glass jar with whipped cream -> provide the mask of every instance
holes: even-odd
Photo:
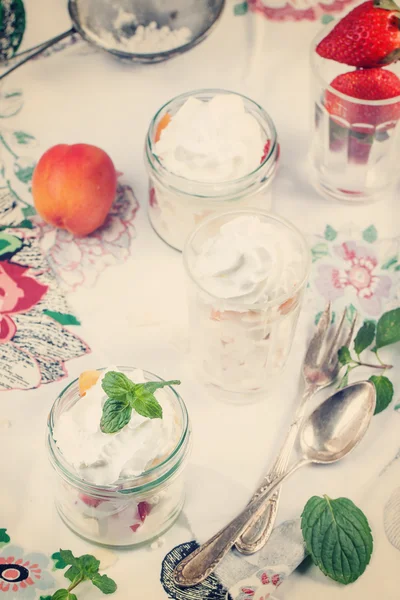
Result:
[[[204,382],[233,393],[228,396],[231,401],[245,401],[256,393],[272,390],[286,362],[292,343],[310,267],[310,250],[302,234],[290,223],[267,212],[248,209],[214,216],[201,223],[188,238],[183,254],[188,283],[189,314],[192,360]]]
[[[149,175],[149,217],[154,230],[163,240],[176,249],[181,250],[188,235],[202,220],[212,214],[234,209],[253,207],[269,210],[271,206],[271,195],[270,184],[275,175],[279,152],[277,136],[273,121],[263,108],[247,97],[225,90],[212,89],[185,93],[171,100],[158,111],[150,123],[146,141],[145,160]]]
[[[62,520],[76,533],[93,542],[108,546],[135,546],[157,538],[171,526],[181,511],[184,501],[184,482],[183,471],[189,451],[191,435],[188,415],[184,402],[174,388],[168,385],[154,391],[154,397],[161,407],[163,418],[148,418],[132,409],[130,421],[115,433],[104,433],[102,420],[107,396],[103,388],[105,376],[111,369],[84,372],[79,379],[72,382],[56,399],[50,413],[48,423],[47,445],[50,461],[55,471],[55,503]],[[119,367],[115,370],[127,377],[137,385],[147,382],[165,385],[162,379],[148,372],[130,367]],[[82,381],[86,382],[88,377],[92,382],[82,390]]]

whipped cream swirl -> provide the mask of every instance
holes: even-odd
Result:
[[[215,182],[231,181],[251,173],[260,163],[266,141],[257,120],[246,109],[242,98],[234,94],[218,94],[209,101],[203,101],[191,96],[172,117],[171,121],[161,134],[160,140],[155,144],[155,152],[163,164],[170,172],[196,182]]]
[[[131,420],[123,429],[113,434],[105,434],[99,429],[103,405],[107,398],[101,386],[103,377],[107,371],[119,369],[111,366],[99,379],[95,385],[88,389],[84,397],[80,399],[67,411],[61,414],[55,425],[53,434],[57,445],[66,460],[76,471],[81,478],[97,485],[112,485],[120,479],[140,475],[155,462],[163,460],[172,450],[177,442],[178,428],[175,418],[174,410],[166,390],[160,389],[154,393],[163,409],[163,419],[150,419],[143,417],[133,410]],[[143,371],[136,370],[127,374],[136,383],[146,382]]]
[[[193,265],[193,273],[200,286],[213,296],[221,299],[237,301],[249,304],[269,301],[293,291],[299,282],[298,275],[301,271],[301,258],[284,227],[280,227],[262,221],[258,216],[240,216],[222,226],[218,234],[205,242]]]

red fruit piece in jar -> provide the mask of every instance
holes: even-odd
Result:
[[[138,514],[141,521],[144,522],[146,518],[150,513],[151,509],[151,505],[148,502],[144,501],[143,502],[139,502],[138,507]]]
[[[368,127],[374,128],[379,125],[388,124],[388,128],[392,127],[400,118],[400,101],[392,104],[379,106],[360,104],[343,98],[327,89],[324,102],[326,110],[342,125],[346,124],[363,133],[368,133]],[[338,76],[331,82],[331,87],[343,94],[356,99],[370,101],[384,100],[400,96],[400,80],[395,73],[384,69],[375,68],[373,69],[352,71]]]
[[[79,499],[83,502],[88,506],[94,508],[98,507],[103,501],[104,500],[100,499],[90,496],[83,494],[79,494]]]
[[[367,68],[376,67],[391,63],[400,59],[400,8],[391,0],[368,0],[355,8],[341,19],[325,38],[317,46],[316,51],[321,57],[360,68]]]
[[[137,523],[132,525],[131,524],[130,528],[134,533],[138,530],[141,525],[140,523]]]

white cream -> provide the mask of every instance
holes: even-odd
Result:
[[[114,434],[105,434],[99,429],[103,405],[107,398],[101,386],[104,374],[92,388],[67,411],[61,414],[54,428],[54,438],[65,459],[76,471],[81,478],[97,485],[110,485],[121,479],[139,475],[145,471],[153,461],[164,458],[175,446],[178,434],[173,407],[164,388],[157,390],[155,395],[163,410],[163,419],[149,419],[141,416],[133,410],[131,421],[121,430]],[[145,382],[144,374],[139,369],[128,375],[135,383]],[[107,370],[118,370],[114,367]]]
[[[235,180],[254,171],[260,163],[266,141],[257,120],[246,111],[243,100],[240,96],[233,94],[218,94],[208,101],[203,101],[191,96],[175,114],[166,128],[162,131],[160,139],[155,146],[155,153],[163,164],[170,172],[194,181],[203,182],[219,182]]]
[[[205,242],[192,267],[193,274],[201,287],[215,297],[251,304],[259,302],[267,302],[285,294],[289,295],[298,285],[302,257],[297,254],[290,235],[283,227],[279,229],[271,224],[263,222],[258,216],[240,216],[223,225],[217,235],[209,239]]]

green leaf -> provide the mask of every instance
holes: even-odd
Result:
[[[10,542],[10,537],[7,533],[7,529],[4,529],[0,528],[0,544],[6,544]]]
[[[15,91],[2,92],[0,95],[0,118],[8,118],[17,114],[21,109],[23,105],[23,96],[21,90],[13,90]],[[2,53],[0,49],[0,59]],[[0,139],[3,137],[1,135]],[[1,32],[0,37],[1,39]]]
[[[148,418],[152,419],[157,418],[162,418],[163,413],[161,405],[159,403],[152,393],[147,391],[144,389],[139,389],[135,394],[132,400],[132,406],[137,413],[142,416]]]
[[[35,141],[35,137],[30,134],[27,133],[22,131],[15,131],[14,130],[13,135],[17,143],[21,145],[31,145],[32,142]]]
[[[16,176],[22,183],[27,184],[31,182],[35,166],[35,163],[29,159],[21,158],[14,163],[14,172]]]
[[[350,363],[353,362],[349,348],[346,346],[344,346],[339,349],[338,354],[338,359],[341,365],[345,365]]]
[[[144,387],[146,391],[152,393],[152,394],[158,389],[160,389],[166,387],[166,386],[179,385],[181,384],[181,381],[177,380],[171,380],[171,381],[149,382],[147,382],[143,384],[137,384],[135,387],[135,394],[138,387],[142,388],[142,386]]]
[[[301,527],[307,549],[313,561],[325,575],[338,582],[348,584],[356,581],[365,570],[370,561],[373,547],[373,539],[367,519],[361,510],[355,506],[351,500],[344,498],[332,500],[326,496],[322,497],[314,496],[307,502],[301,517]]]
[[[60,552],[56,552],[52,554],[51,557],[54,563],[54,568],[57,569],[64,569],[67,565],[62,558]]]
[[[367,242],[372,243],[376,241],[378,237],[378,233],[376,228],[373,224],[371,226],[364,230],[362,234],[363,239]]]
[[[352,304],[351,304],[347,306],[346,311],[346,318],[350,324],[351,322],[352,324],[355,315],[357,311],[354,305]]]
[[[400,341],[400,308],[398,308],[387,312],[382,315],[377,324],[376,337],[376,350],[383,347]]]
[[[71,566],[64,574],[64,575],[69,581],[74,582],[82,576],[82,571],[80,567],[78,566]]]
[[[390,259],[381,266],[382,270],[387,270],[391,268],[392,266],[396,265],[398,261],[397,257],[393,257]]]
[[[52,597],[52,600],[78,600],[76,595],[70,592],[66,589],[60,589],[55,592]]]
[[[335,240],[337,236],[337,232],[329,225],[327,225],[325,229],[324,236],[326,240],[331,241]]]
[[[92,583],[97,587],[105,594],[111,594],[115,592],[117,588],[116,583],[112,579],[105,575],[96,574],[92,579]]]
[[[53,311],[45,309],[43,312],[46,315],[50,317],[59,323],[63,325],[81,325],[80,321],[73,315],[71,314],[67,314]]]
[[[376,406],[374,414],[378,414],[387,408],[391,402],[393,398],[394,392],[393,384],[387,377],[382,375],[378,376],[372,375],[369,380],[374,384],[376,391]]]
[[[349,375],[351,370],[352,369],[348,366],[338,386],[338,389],[341,389],[345,387],[349,384]]]
[[[327,244],[322,242],[315,245],[311,248],[312,260],[312,262],[315,262],[321,258],[322,258],[329,255],[329,249]]]
[[[114,433],[118,431],[128,424],[131,418],[132,409],[131,405],[127,405],[126,398],[120,398],[109,398],[105,403],[103,407],[103,411],[100,424],[101,431],[105,433]]]
[[[52,600],[52,596],[41,596],[40,595],[39,600]]]
[[[354,343],[354,348],[357,355],[358,355],[371,345],[375,338],[376,324],[374,321],[368,320],[363,323],[355,338]]]
[[[321,23],[325,25],[331,22],[336,18],[331,15],[327,14],[323,14],[321,18]]]
[[[60,555],[61,559],[65,564],[66,565],[70,565],[77,566],[77,559],[70,550],[64,550],[60,549]]]
[[[236,16],[240,16],[245,15],[248,11],[248,2],[246,1],[244,1],[234,6],[234,15]]]
[[[78,561],[82,571],[85,576],[90,579],[98,572],[100,565],[100,561],[92,555],[87,554],[79,557]]]
[[[0,233],[0,256],[7,254],[15,254],[23,245],[22,240],[15,236],[3,233]]]
[[[124,374],[120,372],[115,371],[111,371],[106,373],[102,381],[102,388],[107,395],[111,398],[115,398],[124,397],[135,389],[135,384]],[[128,400],[124,403],[128,406]]]
[[[22,208],[22,212],[25,218],[27,217],[34,216],[36,215],[36,211],[34,207],[32,206],[26,206]]]

